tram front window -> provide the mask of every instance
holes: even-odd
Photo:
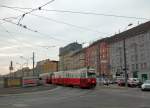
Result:
[[[87,74],[88,78],[95,78],[96,76],[96,74],[94,73],[90,73],[88,72]]]

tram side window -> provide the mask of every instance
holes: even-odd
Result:
[[[76,74],[76,78],[79,78],[78,74]]]
[[[81,73],[81,78],[86,78],[86,73]]]

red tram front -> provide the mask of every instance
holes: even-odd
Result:
[[[79,86],[81,88],[94,88],[96,85],[96,74],[94,69],[90,68],[81,68],[83,69],[74,70],[64,71],[54,72],[52,76],[52,84],[60,85],[69,86]]]

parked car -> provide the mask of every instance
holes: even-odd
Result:
[[[129,78],[127,82],[128,82],[128,86],[131,87],[135,87],[139,86],[140,80],[137,78]]]
[[[118,79],[117,82],[118,86],[125,86],[125,80],[123,79]]]
[[[105,85],[109,85],[110,84],[110,80],[106,78],[101,78],[100,81],[101,84]]]
[[[150,90],[150,80],[146,80],[141,86],[141,90],[143,91],[146,90]]]
[[[110,84],[110,80],[108,79],[104,79],[103,82],[103,84],[108,86]]]

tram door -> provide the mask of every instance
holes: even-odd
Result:
[[[80,82],[80,86],[85,86],[86,84],[86,73],[84,71],[82,74],[81,72]]]

